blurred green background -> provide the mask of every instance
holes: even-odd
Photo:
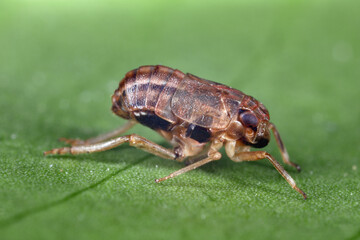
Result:
[[[94,1],[37,1],[1,0],[0,6],[0,239],[7,239],[279,239],[360,239],[360,163],[360,107],[360,30],[360,1],[228,1]],[[110,97],[127,71],[144,64],[162,64],[237,88],[263,102],[270,112],[272,121],[277,125],[293,161],[299,163],[304,171],[300,174],[290,168],[285,167],[309,197],[305,202],[286,182],[266,160],[249,163],[233,163],[224,155],[223,159],[163,183],[155,185],[154,180],[181,168],[182,164],[158,158],[128,146],[97,154],[76,156],[42,157],[42,151],[63,145],[56,140],[60,137],[87,138],[113,129],[125,122],[110,113]],[[136,126],[132,131],[163,144],[164,140],[145,127]],[[276,144],[272,142],[265,149],[281,160]]]

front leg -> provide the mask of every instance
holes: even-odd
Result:
[[[275,137],[275,139],[280,150],[281,155],[283,160],[285,164],[295,167],[299,173],[301,170],[301,169],[299,165],[295,163],[290,161],[289,155],[285,146],[283,143],[279,133],[276,128],[274,124],[273,123],[269,123],[269,129],[271,129]]]
[[[231,156],[229,156],[232,160],[236,162],[247,161],[255,161],[260,160],[265,158],[269,160],[273,165],[276,169],[284,178],[290,185],[290,186],[302,195],[305,200],[307,196],[301,189],[297,187],[295,182],[294,180],[286,171],[276,160],[274,157],[273,157],[268,153],[264,151],[255,151],[253,152],[238,152],[235,154]]]

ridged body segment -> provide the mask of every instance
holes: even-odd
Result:
[[[182,72],[168,67],[157,65],[159,66],[142,66],[127,73],[112,97],[113,105],[112,109],[114,113],[124,118],[136,120],[142,124],[156,130],[160,129],[171,132],[172,128],[176,125],[183,125],[186,129],[186,136],[201,142],[209,141],[213,132],[225,130],[230,123],[238,114],[239,109],[250,109],[263,119],[268,120],[269,115],[265,107],[259,102],[253,98],[233,88],[197,77],[191,74],[185,74]],[[199,135],[210,135],[204,138]]]

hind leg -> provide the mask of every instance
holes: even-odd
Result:
[[[132,146],[136,147],[160,157],[175,160],[179,160],[173,150],[167,149],[157,144],[150,141],[145,138],[135,134],[130,134],[132,135],[127,135],[116,138],[109,140],[93,144],[67,147],[53,149],[48,151],[44,152],[44,155],[55,155],[70,154],[74,155],[78,154],[98,152],[105,151],[116,147],[124,143],[128,143]]]
[[[121,135],[127,131],[131,128],[137,123],[134,121],[129,120],[129,121],[119,128],[112,131],[95,137],[85,140],[78,139],[74,139],[60,138],[59,141],[61,141],[73,146],[89,145],[99,143],[113,138]]]

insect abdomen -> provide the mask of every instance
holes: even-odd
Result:
[[[170,109],[166,106],[170,105],[170,100],[176,88],[173,83],[174,77],[178,82],[182,80],[184,74],[177,70],[162,66],[142,66],[127,73],[123,80],[120,83],[119,87],[115,92],[112,99],[113,101],[113,112],[126,119],[135,118],[140,123],[153,129],[161,129],[165,130],[169,129],[172,123],[176,120]],[[161,108],[160,113],[165,113],[160,116],[156,113],[156,108]],[[157,106],[159,102],[161,106]]]

